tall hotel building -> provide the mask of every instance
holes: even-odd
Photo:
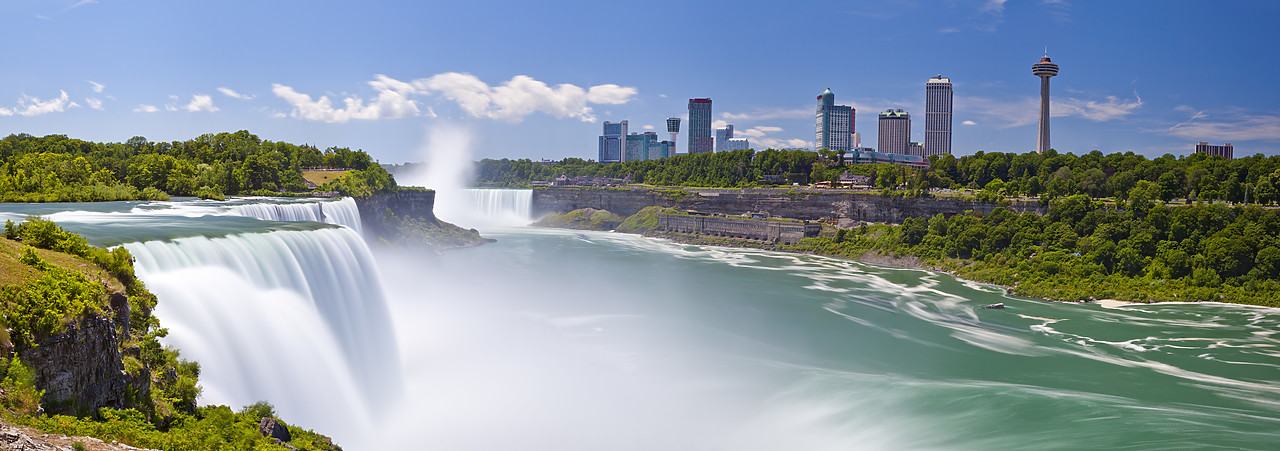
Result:
[[[714,148],[714,141],[712,133],[712,100],[708,98],[689,99],[688,107],[689,111],[689,125],[688,146],[687,150],[689,154],[713,152]]]
[[[938,76],[928,80],[926,85],[925,124],[923,156],[938,154],[951,154],[952,123],[952,107],[953,89],[949,78],[943,78],[940,73]]]
[[[881,153],[898,154],[904,155],[908,154],[908,149],[911,133],[910,129],[911,125],[910,115],[901,109],[889,109],[879,114],[878,119],[879,130],[878,137],[878,146],[877,150]]]
[[[849,106],[835,105],[833,92],[828,87],[817,97],[815,149],[827,149],[832,151],[851,150],[851,138],[854,131],[855,110]]]
[[[620,122],[604,122],[602,134],[599,138],[599,151],[598,162],[603,163],[613,163],[622,162],[625,157],[626,147],[626,139],[628,131],[628,121],[624,120]]]
[[[1226,159],[1233,159],[1233,145],[1230,143],[1226,143],[1222,146],[1211,145],[1207,142],[1198,142],[1195,148],[1195,153],[1199,153],[1214,156],[1220,156]]]

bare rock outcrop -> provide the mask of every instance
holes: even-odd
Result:
[[[144,377],[134,377],[125,371],[120,350],[121,330],[111,316],[91,314],[74,323],[67,325],[63,332],[36,339],[33,347],[19,352],[34,370],[36,386],[46,391],[42,403],[47,413],[70,415],[95,412],[99,407],[126,408],[135,407],[135,399],[146,399],[151,383]]]

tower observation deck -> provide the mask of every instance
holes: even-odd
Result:
[[[1051,61],[1047,54],[1038,63],[1034,64],[1032,68],[1033,74],[1041,78],[1041,94],[1038,143],[1037,146],[1037,152],[1042,154],[1050,148],[1050,96],[1049,81],[1050,77],[1056,76],[1059,71],[1059,66]]]

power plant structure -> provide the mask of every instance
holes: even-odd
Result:
[[[1034,64],[1032,68],[1033,74],[1041,78],[1041,88],[1039,128],[1039,132],[1037,148],[1037,152],[1041,154],[1050,149],[1050,77],[1056,76],[1059,71],[1059,66],[1051,62],[1046,50],[1045,56],[1038,63]]]

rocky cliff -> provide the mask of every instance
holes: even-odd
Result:
[[[399,192],[378,194],[362,199],[357,197],[356,202],[367,240],[373,243],[380,243],[402,248],[415,248],[435,251],[476,246],[493,240],[482,238],[475,229],[465,229],[438,219],[434,214],[435,191],[402,188]]]
[[[534,190],[532,197],[532,213],[536,217],[551,213],[564,213],[583,208],[606,210],[624,216],[631,216],[647,206],[655,206],[736,215],[748,212],[765,212],[773,216],[810,220],[833,219],[843,226],[858,222],[900,223],[907,218],[958,214],[968,210],[990,212],[999,205],[966,199],[891,197],[868,192],[802,190],[734,189],[606,189],[548,188]],[[1036,203],[1018,201],[1005,208],[1015,211],[1030,211],[1042,214],[1047,211]]]
[[[147,400],[150,386],[148,377],[128,374],[123,364],[120,343],[128,330],[127,322],[119,319],[128,317],[128,306],[126,302],[124,315],[87,315],[67,326],[63,332],[36,339],[34,346],[18,353],[34,369],[36,386],[44,390],[43,404],[47,413],[70,415],[92,413],[101,407],[123,408],[138,407],[136,400]]]
[[[434,213],[435,191],[403,189],[395,192],[376,194],[368,197],[355,199],[364,229],[374,236],[387,236],[394,233],[397,223],[385,214],[388,209],[397,217],[418,219],[433,223],[439,222]]]

